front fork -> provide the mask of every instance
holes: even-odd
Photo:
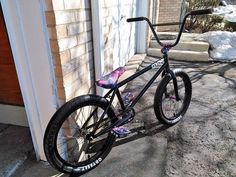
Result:
[[[167,74],[169,73],[171,76],[173,80],[174,88],[176,99],[176,101],[180,101],[180,99],[178,91],[178,85],[175,73],[170,69],[168,60],[168,56],[167,54],[168,50],[166,51],[164,51],[163,56],[165,61],[168,63],[166,68],[162,73],[162,78]]]
[[[176,99],[176,101],[180,101],[178,90],[178,85],[177,81],[176,76],[172,70],[170,70],[169,73],[170,73],[173,80],[174,88]]]
[[[168,72],[170,74],[173,80],[175,95],[176,101],[180,101],[180,99],[178,91],[178,85],[176,77],[173,71],[169,69],[168,71],[164,70],[162,73],[162,79]]]

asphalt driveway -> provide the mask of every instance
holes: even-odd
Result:
[[[155,127],[152,131],[151,135],[158,138],[162,137],[167,139],[166,157],[163,172],[163,176],[177,177],[184,176],[182,177],[189,176],[193,177],[200,176],[205,177],[209,176],[216,177],[236,176],[236,63],[226,64],[228,63],[199,63],[179,62],[171,61],[172,68],[181,68],[188,72],[191,78],[193,86],[193,93],[191,105],[184,119],[175,126],[159,131],[160,127],[155,133]],[[143,98],[138,106],[138,110],[137,119],[144,122],[148,128],[149,123],[155,123],[156,121],[152,106],[153,102],[153,95],[155,92],[156,86],[154,85],[148,94]],[[143,81],[148,79],[152,73],[150,73],[131,84],[130,88],[143,85]],[[142,66],[148,65],[153,59],[147,57]],[[146,131],[151,131],[147,128]]]
[[[160,176],[175,177],[230,177],[236,176],[236,63],[195,63],[171,61],[172,68],[181,68],[188,72],[191,78],[193,86],[193,95],[191,105],[184,118],[176,125],[172,127],[166,127],[159,123],[155,117],[153,109],[153,98],[158,82],[157,80],[136,106],[136,119],[129,126],[132,132],[130,136],[117,142],[109,155],[100,166],[84,176],[85,177],[148,177],[156,177]],[[28,176],[32,177],[51,176],[67,176],[57,172],[44,162],[36,162],[34,158],[28,158],[24,164],[17,170],[14,176]],[[140,90],[148,79],[153,75],[154,71],[152,71],[135,80],[128,85],[127,90],[136,91]],[[146,57],[140,68],[147,66],[155,59]]]

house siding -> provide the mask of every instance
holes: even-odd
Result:
[[[46,8],[46,13],[45,11],[49,35],[55,74],[57,82],[58,92],[58,96],[62,104],[63,103],[79,95],[90,93],[94,93],[94,74],[93,51],[92,28],[91,10],[91,6],[90,1],[86,0],[45,0]]]

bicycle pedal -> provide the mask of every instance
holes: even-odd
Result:
[[[116,127],[112,129],[112,133],[116,135],[116,137],[120,138],[124,138],[125,137],[132,132],[126,128],[122,126],[118,127]]]

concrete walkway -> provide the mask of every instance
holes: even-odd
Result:
[[[13,175],[16,169],[18,169],[25,161],[33,150],[29,129],[27,128],[20,127],[16,126],[12,126],[0,124],[0,176],[5,177],[7,177]]]
[[[174,177],[230,177],[236,176],[236,83],[236,63],[195,63],[170,61],[172,68],[182,68],[189,73],[193,84],[193,98],[189,109],[184,119],[176,125],[172,127],[167,127],[160,124],[156,118],[153,109],[153,98],[158,82],[157,80],[136,106],[136,120],[129,125],[132,133],[128,138],[119,140],[112,151],[101,165],[83,177],[157,177],[161,176]],[[61,174],[53,169],[45,162],[36,162],[33,154],[28,153],[27,159],[25,159],[12,176],[17,177],[47,177],[51,176],[55,177],[64,176],[69,176]],[[138,91],[142,88],[145,82],[153,75],[155,71],[150,72],[135,80],[128,85],[127,90]],[[145,67],[155,59],[147,57],[140,68]],[[0,147],[0,154],[7,153],[6,148],[3,153]]]

